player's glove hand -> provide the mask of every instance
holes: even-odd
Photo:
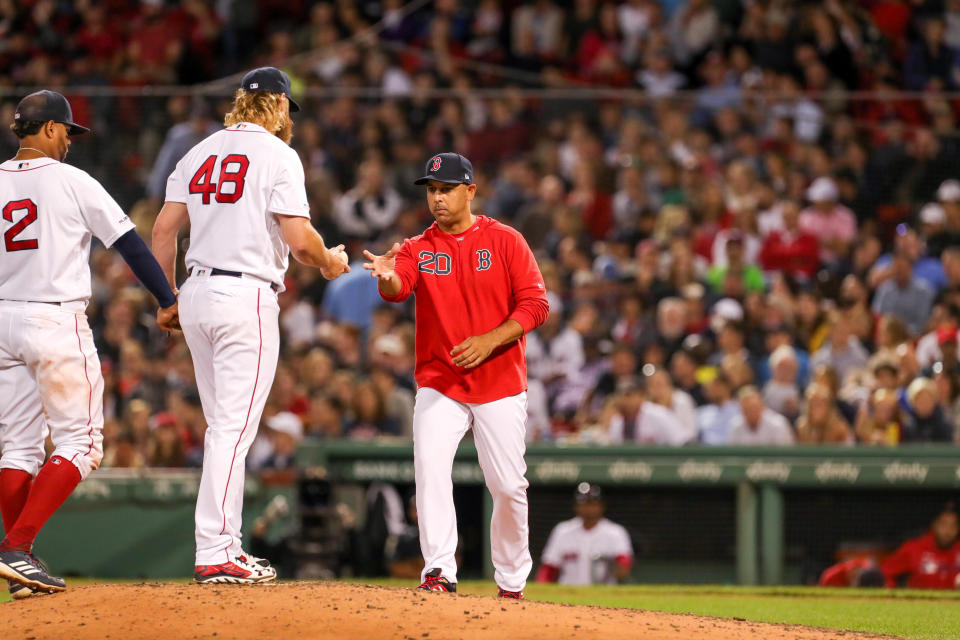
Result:
[[[181,329],[179,321],[178,304],[177,302],[166,308],[157,309],[157,323],[160,328],[167,331],[178,331]]]
[[[322,276],[328,280],[333,280],[345,273],[351,272],[348,265],[349,259],[344,249],[344,245],[341,244],[328,250],[329,259],[328,264],[320,269]]]
[[[374,255],[368,250],[363,251],[364,255],[370,262],[364,264],[362,268],[371,271],[371,276],[382,279],[391,279],[395,273],[396,256],[399,252],[401,248],[399,243],[395,243],[388,252],[381,256]]]
[[[495,338],[491,337],[487,334],[470,337],[454,347],[450,352],[453,357],[453,363],[458,366],[465,368],[474,368],[483,362],[499,344]]]

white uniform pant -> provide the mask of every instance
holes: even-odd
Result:
[[[0,467],[20,470],[36,476],[45,459],[45,441],[48,429],[55,448],[53,455],[71,461],[85,479],[102,461],[103,383],[100,364],[85,313],[86,302],[72,302],[59,305],[29,302],[0,301]]]
[[[246,455],[256,436],[261,416],[274,379],[279,351],[278,305],[276,295],[266,283],[250,279],[225,276],[199,276],[195,273],[184,284],[179,295],[179,313],[182,329],[193,360],[198,389],[207,426],[204,442],[203,468],[195,515],[196,565],[224,564],[241,553],[241,523]]]
[[[425,563],[423,578],[428,570],[438,567],[448,580],[456,583],[455,553],[458,539],[453,494],[452,467],[458,444],[472,424],[479,462],[493,500],[493,511],[490,525],[491,553],[497,586],[510,591],[522,591],[532,567],[529,545],[528,513],[525,447],[526,393],[480,404],[460,403],[431,388],[424,387],[417,390],[413,423],[416,494],[421,548]]]

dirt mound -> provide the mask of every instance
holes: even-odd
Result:
[[[417,592],[413,590],[338,583],[285,582],[271,585],[247,586],[210,586],[151,583],[135,585],[98,585],[70,588],[63,594],[41,596],[0,605],[0,626],[3,638],[18,639],[183,639],[346,638],[352,640],[392,639],[409,640],[483,639],[618,640],[673,640],[693,638],[711,640],[753,640],[783,638],[791,640],[862,639],[880,637],[856,633],[632,610],[500,600],[490,597]]]

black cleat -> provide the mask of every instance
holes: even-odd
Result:
[[[10,581],[41,592],[50,593],[63,592],[67,586],[62,578],[50,576],[33,554],[17,550],[9,551],[0,551],[0,577]]]

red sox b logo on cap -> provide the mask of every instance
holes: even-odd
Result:
[[[442,158],[439,156],[437,156],[433,159],[430,171],[434,172],[438,171],[442,163]]]

